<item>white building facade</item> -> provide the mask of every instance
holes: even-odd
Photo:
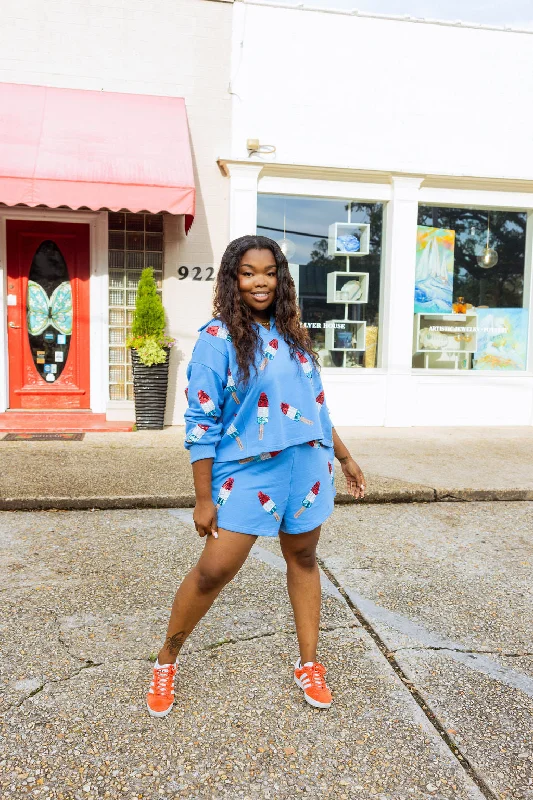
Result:
[[[291,269],[299,285],[301,313],[320,352],[329,405],[337,425],[436,426],[533,424],[532,268],[533,206],[533,167],[530,102],[533,86],[533,34],[485,28],[250,3],[234,3],[232,82],[233,113],[231,153],[221,160],[230,180],[230,238],[253,230],[292,242]],[[248,139],[258,139],[265,152],[249,153]]]
[[[124,343],[133,306],[138,265],[157,265],[171,335],[175,337],[166,423],[183,424],[185,369],[200,325],[209,319],[214,272],[228,240],[253,231],[285,242],[303,316],[320,356],[328,404],[336,425],[396,426],[533,425],[533,322],[531,318],[533,211],[532,123],[533,33],[397,19],[253,2],[204,0],[157,0],[148,11],[142,0],[70,3],[59,0],[21,0],[4,19],[0,80],[6,83],[184,98],[188,119],[197,199],[195,220],[188,235],[181,215],[15,207],[2,208],[0,302],[6,323],[0,327],[0,413],[10,409],[6,221],[43,218],[91,225],[90,409],[112,420],[133,419],[131,375]]]

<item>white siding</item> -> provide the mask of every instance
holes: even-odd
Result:
[[[234,116],[231,157],[246,158],[246,138],[254,138],[277,147],[277,162],[361,168],[370,170],[533,179],[533,34],[401,21],[245,3],[235,5],[233,74]]]

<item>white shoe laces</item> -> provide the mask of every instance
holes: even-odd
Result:
[[[320,689],[324,689],[327,688],[325,678],[326,669],[321,663],[316,663],[312,666],[306,667],[302,666],[308,679],[310,683],[314,682],[315,686]],[[308,683],[305,680],[304,683]]]
[[[171,681],[173,685],[174,676],[170,668],[174,666],[170,664],[165,666],[155,669],[151,688],[153,689],[153,693],[157,695],[164,695],[168,693],[168,685]]]

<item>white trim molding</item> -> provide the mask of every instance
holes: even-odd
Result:
[[[227,164],[227,172],[230,178],[230,207],[229,236],[230,240],[245,235],[255,235],[257,227],[257,205],[258,179],[263,167],[255,163],[247,164]]]

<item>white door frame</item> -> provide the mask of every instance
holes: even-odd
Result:
[[[95,413],[105,413],[108,395],[108,254],[107,212],[88,212],[42,209],[6,208],[0,210],[0,308],[2,312],[2,322],[0,326],[0,414],[7,410],[9,399],[9,379],[7,337],[7,284],[6,221],[11,220],[26,220],[86,224],[90,227],[90,409]]]

